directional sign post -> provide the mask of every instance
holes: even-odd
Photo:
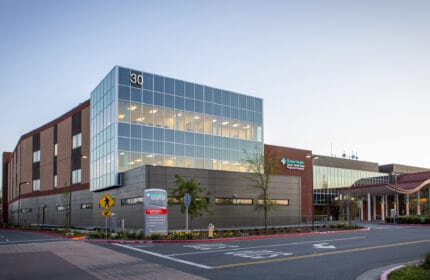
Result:
[[[186,231],[188,231],[188,207],[190,206],[191,200],[191,195],[188,193],[187,192],[184,196],[184,203],[186,207]]]
[[[108,217],[112,216],[112,212],[110,210],[111,207],[115,205],[115,201],[109,194],[105,194],[99,201],[100,206],[104,208],[105,210],[104,209],[101,213],[102,216],[105,216],[105,236],[107,240],[107,217],[110,216]]]

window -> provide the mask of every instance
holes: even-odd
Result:
[[[72,139],[72,144],[73,142],[72,147],[74,149],[80,147],[82,143],[82,134],[80,133],[75,135],[74,135]]]
[[[92,209],[93,208],[93,204],[91,203],[87,203],[85,204],[81,204],[81,209]]]
[[[54,187],[57,188],[58,186],[58,176],[56,175],[54,175]]]
[[[40,162],[40,150],[33,152],[33,163]]]
[[[72,184],[76,184],[81,182],[81,169],[76,169],[78,170],[73,170],[72,173]]]
[[[58,154],[58,144],[56,144],[58,143],[54,144],[54,156],[57,156]]]
[[[247,198],[215,198],[215,204],[218,205],[252,205],[253,203],[253,199]]]
[[[269,203],[274,205],[281,206],[288,206],[289,204],[289,200],[287,199],[274,199],[272,200],[268,200]],[[263,205],[264,204],[264,200],[260,199],[259,198],[258,203],[259,205]]]
[[[33,180],[33,191],[39,191],[40,189],[40,179],[36,179],[38,180]]]
[[[121,205],[124,206],[128,205],[143,204],[143,197],[133,197],[135,198],[130,198],[122,199],[121,201]]]

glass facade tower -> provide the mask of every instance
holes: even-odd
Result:
[[[156,165],[178,167],[200,168],[238,172],[247,172],[245,161],[246,153],[263,152],[263,99],[166,77],[116,66],[96,88],[91,94],[91,172],[90,189],[94,191],[118,185],[118,173],[144,165]]]

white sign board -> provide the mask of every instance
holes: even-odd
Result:
[[[167,192],[162,189],[145,189],[144,192],[144,215],[145,235],[150,235],[154,233],[164,234],[168,234],[168,221],[167,198]]]

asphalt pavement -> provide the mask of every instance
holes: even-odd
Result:
[[[211,279],[317,279],[355,279],[370,271],[399,263],[414,261],[421,258],[425,253],[430,251],[430,227],[413,226],[372,225],[370,230],[362,232],[327,234],[295,237],[284,237],[254,240],[213,243],[181,244],[118,244],[104,245],[112,249],[165,266]]]

